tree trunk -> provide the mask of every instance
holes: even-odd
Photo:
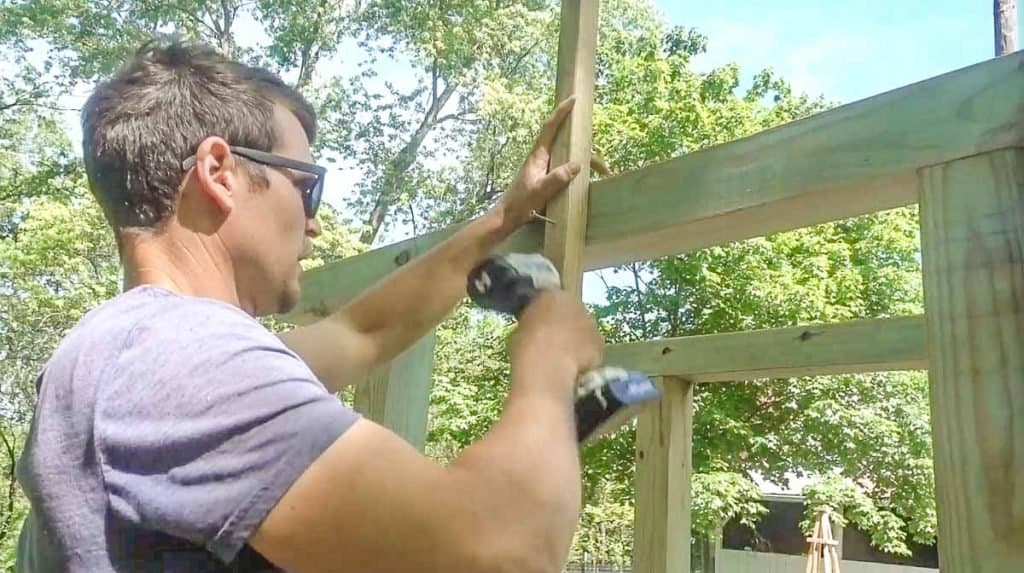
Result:
[[[314,49],[313,42],[310,42],[303,47],[301,54],[301,60],[299,74],[294,87],[298,90],[302,91],[308,86],[312,79],[313,73],[319,58],[321,45],[317,45]]]
[[[1001,56],[1016,51],[1018,43],[1017,29],[1018,23],[1016,0],[994,0],[995,56]]]
[[[361,234],[360,241],[367,245],[371,245],[378,234],[388,210],[388,201],[387,196],[393,192],[387,186],[383,186],[378,192],[374,206],[370,213],[366,223],[367,227]]]
[[[453,81],[443,91],[435,96],[423,119],[409,140],[390,162],[376,197],[374,206],[366,222],[366,229],[361,233],[360,241],[367,245],[371,245],[379,233],[388,212],[392,200],[397,194],[404,176],[414,163],[419,149],[428,134],[438,124],[438,115],[440,111],[455,92],[457,87]]]

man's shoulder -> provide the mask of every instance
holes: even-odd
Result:
[[[161,373],[171,375],[209,368],[211,364],[245,352],[251,359],[254,349],[278,356],[277,363],[285,362],[305,371],[305,365],[281,340],[257,320],[239,308],[215,299],[181,295],[156,286],[143,285],[124,292],[91,310],[63,339],[47,364],[48,378],[74,378],[80,384],[84,378],[111,380],[128,373],[137,375],[139,369],[144,369],[150,378],[159,378]]]
[[[118,302],[108,310],[109,320],[122,321],[123,340],[118,349],[120,362],[125,365],[154,369],[173,361],[175,371],[190,365],[200,368],[210,367],[212,361],[223,368],[239,355],[262,362],[263,356],[274,362],[292,363],[303,369],[306,365],[272,332],[258,320],[238,307],[212,298],[181,295],[158,287],[146,286],[127,291]]]
[[[239,337],[251,337],[267,341],[278,339],[257,320],[237,307],[216,299],[182,295],[157,286],[141,285],[124,292],[98,306],[87,314],[69,334],[67,338],[102,339],[105,346],[121,346],[156,341],[169,344],[179,341],[186,343],[204,337],[222,335],[228,331]]]
[[[132,340],[140,341],[152,336],[172,338],[186,343],[201,338],[222,336],[227,333],[234,335],[235,339],[277,341],[277,337],[255,318],[236,306],[213,298],[183,295],[158,287],[147,285],[133,289],[121,295],[124,299],[121,304],[134,314],[131,318]]]

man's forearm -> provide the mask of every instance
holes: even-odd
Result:
[[[343,322],[372,341],[373,355],[367,357],[372,366],[391,359],[426,334],[441,321],[465,295],[465,286],[468,273],[512,232],[504,226],[500,206],[470,222],[444,242],[393,272],[362,294],[340,309],[328,319]]]
[[[557,571],[566,556],[578,518],[581,500],[580,465],[573,413],[573,383],[575,370],[555,361],[549,364],[541,361],[513,364],[513,381],[502,415],[484,437],[464,450],[450,465],[452,469],[469,471],[477,476],[480,489],[468,489],[464,495],[476,508],[487,507],[486,516],[474,523],[492,539],[500,539],[506,546],[498,552],[509,557],[527,555],[533,558],[533,563],[518,563],[526,571]]]

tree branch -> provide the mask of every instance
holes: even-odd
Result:
[[[643,291],[640,286],[641,282],[638,267],[636,263],[631,263],[630,266],[634,280],[634,286],[636,293],[640,320],[643,333],[645,339],[649,339],[653,337],[649,327],[646,315],[648,307],[643,301]]]
[[[208,23],[183,7],[181,6],[176,6],[176,11],[190,20],[204,28],[214,37],[217,37],[219,33]]]
[[[391,200],[401,185],[402,178],[415,161],[420,147],[432,128],[437,125],[437,115],[457,89],[457,84],[453,82],[445,86],[444,90],[433,102],[415,131],[399,152],[390,160],[385,172],[384,179],[377,193],[374,206],[367,220],[367,229],[360,235],[360,241],[368,245],[375,239],[386,216]]]
[[[496,181],[497,159],[501,154],[509,143],[509,139],[505,139],[505,141],[495,150],[490,155],[489,165],[483,188],[480,194],[481,198],[481,202],[489,201],[499,194],[501,190],[495,183]]]
[[[234,47],[234,43],[231,38],[233,21],[235,12],[231,4],[231,0],[221,0],[221,4],[223,23],[223,36],[219,39],[222,46],[222,50],[228,53],[232,52]]]
[[[436,124],[440,124],[454,119],[461,119],[471,115],[473,115],[473,111],[466,111],[450,114],[445,115],[440,117],[436,120]]]
[[[207,12],[211,19],[211,20],[207,27],[211,31],[213,35],[213,39],[219,43],[219,41],[223,33],[219,19],[215,16],[212,10]]]
[[[5,111],[19,107],[34,107],[43,109],[47,109],[55,111],[70,112],[81,112],[80,108],[67,108],[50,104],[39,103],[26,99],[20,99],[10,103],[0,104],[0,112]]]
[[[522,64],[527,56],[535,50],[540,44],[541,40],[539,39],[518,56],[507,73],[507,77],[513,77],[517,73],[519,68]]]
[[[296,89],[300,90],[306,87],[312,79],[313,72],[321,54],[322,44],[315,40],[320,37],[323,31],[323,13],[318,10],[316,19],[313,25],[312,33],[308,42],[304,44],[301,51],[300,68],[299,75],[295,85]]]
[[[413,231],[413,237],[420,235],[418,227],[413,201],[410,200],[409,204],[408,204]]]
[[[436,104],[438,97],[438,75],[437,62],[436,57],[432,62],[431,67],[432,85],[431,98],[431,102],[430,106],[431,108]]]
[[[15,470],[16,464],[16,456],[13,445],[8,440],[5,429],[0,428],[0,440],[2,440],[9,464],[9,468],[7,472],[8,486],[6,494],[7,498],[3,521],[0,525],[0,544],[5,541],[10,531],[13,518],[15,496],[17,487]]]

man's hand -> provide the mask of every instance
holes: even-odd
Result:
[[[565,189],[582,168],[575,162],[568,162],[549,169],[552,145],[560,127],[575,105],[575,96],[571,96],[559,104],[553,113],[547,120],[537,138],[530,154],[525,160],[515,178],[501,197],[496,207],[502,216],[502,226],[510,232],[514,231],[530,220],[532,211],[542,212],[550,199]]]
[[[554,379],[574,382],[578,376],[601,365],[604,357],[604,341],[591,314],[587,310],[583,303],[565,291],[544,291],[530,303],[519,318],[519,324],[509,343],[510,357],[514,371],[532,371],[549,369],[566,375]],[[539,379],[532,376],[514,376],[514,383],[521,379],[525,382]],[[567,390],[576,390],[574,385],[567,385]],[[539,380],[550,380],[552,377],[544,377]]]

